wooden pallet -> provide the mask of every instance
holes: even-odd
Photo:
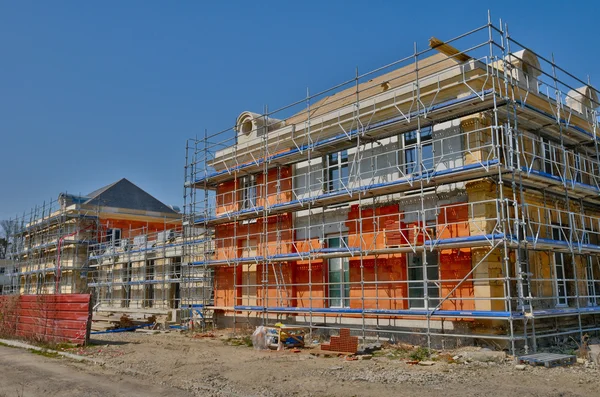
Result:
[[[571,355],[550,353],[539,353],[523,356],[518,357],[519,363],[526,363],[530,365],[539,366],[543,365],[548,368],[559,366],[570,365],[575,364],[577,360],[575,355]]]

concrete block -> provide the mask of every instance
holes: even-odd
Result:
[[[463,358],[468,360],[482,362],[488,362],[503,363],[506,358],[506,353],[502,352],[487,350],[482,350],[478,351],[467,351],[460,354]]]

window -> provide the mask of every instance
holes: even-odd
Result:
[[[328,260],[329,290],[329,307],[350,307],[350,287],[349,262],[348,258],[341,258],[331,258]],[[328,240],[328,248],[341,248],[346,240],[346,238],[334,237],[330,237]]]
[[[121,230],[119,229],[108,229],[107,231],[106,238],[106,242],[109,243],[114,246],[118,246],[120,242],[121,238]]]
[[[43,274],[42,276],[41,274],[36,277],[36,294],[42,294],[43,292]]]
[[[181,301],[181,287],[180,282],[170,283],[170,308],[179,308]],[[171,262],[172,266],[172,274],[170,278],[173,279],[181,280],[182,271],[181,266],[181,262],[182,258],[180,256],[172,258]]]
[[[409,308],[432,309],[436,307],[439,303],[439,288],[437,282],[439,276],[438,253],[435,251],[426,251],[425,254],[427,262],[424,273],[423,260],[423,253],[410,253],[407,255]],[[427,291],[427,299],[425,299],[425,291]]]
[[[4,267],[0,267],[0,274],[5,274],[5,268]]]
[[[542,144],[543,162],[543,166],[541,171],[549,174],[553,174],[553,165],[552,146],[550,142],[545,139],[542,139],[541,144]]]
[[[409,308],[432,309],[436,307],[439,303],[439,269],[438,252],[426,250],[425,252],[407,254],[408,295],[409,299]],[[429,240],[436,240],[436,220],[430,220],[426,221],[426,234],[423,238]],[[427,262],[425,268],[423,262],[424,256]],[[425,233],[421,229],[418,233]]]
[[[326,191],[336,191],[349,186],[349,173],[348,154],[347,150],[342,151],[329,154],[326,158],[326,165],[327,169],[326,180]]]
[[[583,177],[585,172],[587,175],[587,163],[584,156],[578,153],[574,153],[574,168],[573,179],[577,182],[581,183],[584,181]],[[586,177],[586,181],[587,183],[587,179]]]
[[[105,293],[105,300],[109,305],[112,301],[112,286],[108,286]],[[110,272],[107,272],[107,281],[112,281],[112,271],[108,271]]]
[[[154,293],[154,283],[148,283],[144,285],[144,307],[153,307]],[[155,264],[154,260],[149,260],[151,261],[146,261],[145,272],[145,280],[150,282],[154,281],[155,277],[155,267],[154,269]]]
[[[589,161],[589,164],[588,183],[593,185],[598,184],[599,180],[598,179],[600,176],[600,166],[597,161]]]
[[[555,286],[557,299],[557,306],[566,306],[568,303],[567,296],[567,284],[565,268],[566,261],[565,254],[561,252],[554,252],[554,260],[556,284]],[[566,237],[565,233],[569,233],[567,229],[559,225],[553,225],[553,240],[566,241]]]
[[[600,258],[595,255],[593,257],[587,256],[589,257],[588,268],[588,285],[589,291],[594,292],[589,294],[593,298],[590,298],[589,303],[591,305],[596,306],[600,305]]]
[[[241,208],[244,209],[252,208],[256,206],[257,191],[256,182],[256,175],[248,175],[241,178],[241,187],[242,191],[241,204],[242,204]]]
[[[129,307],[131,298],[131,286],[130,282],[132,281],[132,262],[128,262],[123,265],[123,280],[125,284],[122,290],[123,299],[121,303],[121,307]]]
[[[594,261],[597,261],[597,257],[590,255],[586,255],[581,257],[586,266],[586,276],[587,288],[588,302],[588,306],[597,306],[596,284],[596,280],[594,278]],[[582,240],[582,244],[590,244],[589,234],[584,233]]]
[[[509,128],[510,136],[510,150],[512,153],[510,166],[518,169],[520,166],[519,159],[520,147],[519,142],[519,138],[516,130]]]
[[[403,155],[401,161],[404,165],[404,171],[406,175],[408,175],[422,171],[432,170],[434,167],[433,148],[432,139],[432,126],[421,128],[420,135],[418,130],[408,132],[402,135]],[[419,155],[419,144],[420,146],[420,157]]]

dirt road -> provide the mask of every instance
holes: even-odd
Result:
[[[0,346],[0,397],[69,396],[95,396],[99,397],[118,396],[191,396],[192,394],[174,388],[159,386],[142,379],[138,379],[128,376],[114,376],[114,374],[107,373],[100,367],[91,367],[77,368],[70,360],[59,358],[50,358],[34,354],[26,350]]]
[[[193,338],[179,333],[159,334],[125,333],[103,335],[95,339],[92,346],[68,350],[73,353],[103,361],[103,366],[35,355],[27,351],[5,348],[0,348],[0,396],[123,396],[127,395],[162,396],[384,396],[428,396],[461,397],[491,395],[505,397],[517,395],[528,396],[599,396],[598,385],[599,368],[579,365],[549,369],[528,367],[524,370],[517,370],[513,362],[472,362],[459,364],[446,362],[441,358],[431,366],[409,365],[405,359],[386,353],[361,361],[347,361],[338,357],[315,357],[305,350],[299,353],[268,351],[257,351],[244,345],[234,346],[225,336],[212,338]],[[22,386],[25,393],[16,394]]]

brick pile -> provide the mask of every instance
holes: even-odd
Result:
[[[329,351],[340,352],[356,353],[358,349],[358,337],[354,337],[350,336],[350,329],[342,328],[339,333],[339,336],[332,336],[330,339],[330,343],[325,343],[321,344],[321,350],[325,350]]]

